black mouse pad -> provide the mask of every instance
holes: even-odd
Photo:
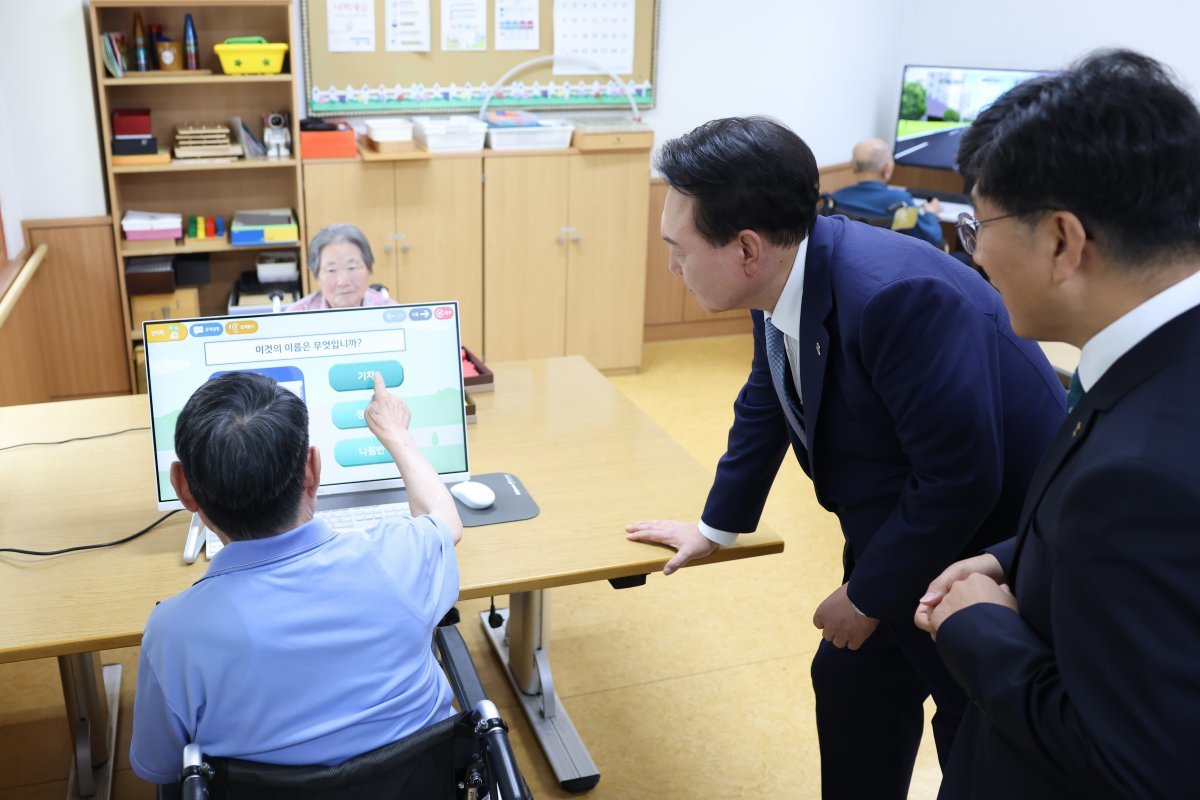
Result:
[[[485,484],[495,492],[496,499],[493,505],[485,509],[471,509],[455,498],[455,501],[464,527],[471,527],[516,521],[533,518],[540,513],[540,509],[518,477],[508,473],[490,473],[472,476],[471,481]]]

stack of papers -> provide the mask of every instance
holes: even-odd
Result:
[[[127,210],[122,218],[121,226],[126,238],[133,241],[140,240],[152,240],[175,239],[182,237],[182,215],[177,213],[163,213],[132,210]]]
[[[107,69],[112,76],[118,78],[124,77],[127,67],[123,50],[124,46],[124,34],[116,32],[107,32],[102,34],[101,38],[103,49],[102,57]]]

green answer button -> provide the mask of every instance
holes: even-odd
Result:
[[[402,384],[404,377],[404,370],[399,362],[392,360],[382,361],[341,364],[331,367],[329,373],[330,386],[337,391],[349,391],[373,388],[374,376],[377,372],[383,376],[386,387],[393,388]]]
[[[332,421],[337,428],[343,430],[368,427],[365,418],[365,410],[369,403],[369,399],[354,401],[346,401],[335,404],[332,410]]]
[[[335,459],[338,464],[344,467],[364,466],[392,462],[392,457],[376,437],[349,439],[337,442],[334,449]]]

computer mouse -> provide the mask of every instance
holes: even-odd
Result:
[[[471,481],[466,481],[455,484],[450,487],[451,494],[466,506],[473,509],[484,509],[490,507],[494,502],[496,498],[494,491],[484,483]]]

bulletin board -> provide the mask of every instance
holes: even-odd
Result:
[[[566,58],[559,61],[557,73],[549,62],[532,66],[516,74],[494,94],[488,108],[575,110],[629,109],[628,87],[640,110],[655,107],[658,0],[483,0],[487,46],[474,50],[443,50],[442,17],[472,4],[448,0],[301,0],[301,15],[308,115],[324,117],[416,113],[470,113],[480,109],[488,88],[509,70],[532,58],[555,55],[555,9],[570,15],[571,25],[563,25],[561,32],[581,48],[603,47],[609,35],[626,47],[628,37],[609,34],[602,22],[633,19],[632,71],[617,73],[624,86],[607,73],[583,68]],[[428,52],[389,50],[395,43],[399,8],[405,13],[428,4]],[[537,5],[537,35],[527,34],[526,41],[537,49],[497,50],[498,42],[514,40],[516,33],[502,38],[496,28],[497,5],[504,5],[507,16],[502,19],[507,30],[512,30],[514,7]],[[334,36],[330,35],[330,19],[337,21]],[[353,52],[340,51],[348,47],[358,48]]]

